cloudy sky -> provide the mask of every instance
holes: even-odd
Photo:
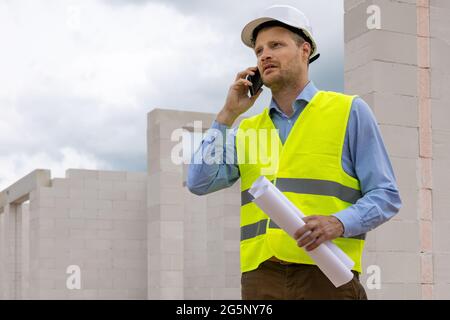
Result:
[[[295,1],[247,0],[208,1],[200,0],[0,0],[0,133],[0,191],[36,168],[52,169],[52,177],[63,177],[66,168],[105,169],[135,171],[146,171],[146,114],[154,108],[178,109],[217,113],[222,106],[229,87],[237,72],[255,64],[254,53],[240,42],[240,31],[245,24],[267,6],[278,3],[291,4],[304,11],[311,21],[322,57],[311,66],[310,78],[322,89],[339,91],[343,90],[343,0],[299,0]],[[248,114],[259,112],[270,100],[270,93],[267,89]]]

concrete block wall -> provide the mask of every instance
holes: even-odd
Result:
[[[20,250],[20,254],[17,254],[17,258],[18,262],[16,272],[17,270],[16,285],[16,296],[25,299],[29,298],[30,286],[30,246],[29,235],[30,229],[29,225],[30,217],[29,201],[25,202],[18,206],[17,217],[18,221],[17,225],[21,227],[17,230],[21,233],[17,237],[17,241],[19,242],[17,246]]]
[[[16,271],[5,282],[10,284],[8,288],[2,288],[4,298],[11,299],[147,299],[147,248],[146,201],[147,173],[139,173],[68,169],[65,178],[56,178],[31,190],[29,194],[29,210],[27,205],[9,204],[9,208],[14,207],[15,227],[9,227],[9,235],[15,229],[15,247],[14,258],[5,265],[3,258],[1,265]],[[74,265],[80,268],[81,289],[71,289],[65,283],[71,274],[67,274],[68,267]],[[2,215],[2,224],[6,215]],[[2,227],[2,235],[6,234]]]
[[[15,207],[14,205],[6,205],[3,209],[0,215],[0,261],[2,261],[0,268],[0,297],[3,299],[15,298],[15,290],[17,277],[16,270],[17,272],[16,264],[17,262],[15,258],[16,250],[16,230]]]
[[[240,199],[239,184],[225,190],[201,197],[191,194],[185,186],[187,164],[175,164],[171,158],[171,150],[182,140],[171,139],[173,131],[184,128],[188,133],[194,130],[194,121],[201,121],[201,131],[208,129],[214,118],[214,114],[155,109],[148,114],[148,168],[149,172],[148,201],[148,261],[149,265],[148,292],[148,299],[240,299],[239,248],[239,205]]]
[[[17,204],[12,203],[5,206],[0,214],[0,299],[14,299],[26,296],[29,288],[29,219],[29,203]]]
[[[50,172],[47,170],[37,169],[19,180],[9,187],[0,192],[0,299],[16,299],[22,297],[27,289],[29,280],[26,266],[29,262],[28,252],[29,248],[28,241],[29,232],[28,227],[29,208],[27,203],[30,192],[38,186],[48,186],[50,183]]]
[[[221,191],[208,195],[207,204],[207,225],[208,223],[207,234],[208,266],[209,271],[208,282],[212,284],[211,295],[211,299],[240,299],[240,258],[239,254],[240,234],[240,180],[231,187]]]
[[[448,19],[450,12],[450,1],[431,0],[429,9],[430,23],[429,27],[430,65],[430,105],[432,117],[432,153],[433,157],[432,170],[432,208],[433,216],[432,225],[433,235],[432,239],[433,251],[433,268],[434,282],[433,299],[450,299],[450,235],[448,231],[450,227],[450,193],[448,184],[450,180],[450,124],[448,120],[450,116],[450,64],[448,60],[450,53],[450,24]]]
[[[369,233],[363,263],[364,270],[372,265],[380,266],[381,274],[381,290],[365,288],[370,299],[416,299],[422,296],[421,288],[420,225],[418,206],[419,187],[418,182],[419,134],[418,99],[417,14],[416,1],[362,0],[360,1],[345,1],[345,93],[359,95],[370,105],[377,119],[394,168],[402,199],[403,207],[398,215],[390,221]],[[380,9],[381,29],[368,29],[367,22],[370,16],[367,12],[368,7],[375,5]],[[368,274],[364,273],[362,277],[363,285],[367,280]]]
[[[449,112],[450,66],[448,62],[450,25],[447,18],[450,8],[447,1],[420,0],[345,0],[345,89],[347,93],[360,95],[371,106],[378,121],[395,171],[403,202],[403,206],[399,214],[391,221],[368,234],[364,263],[365,267],[375,264],[381,268],[382,285],[380,290],[368,290],[368,298],[397,299],[418,299],[449,298],[448,274],[450,263],[450,236],[445,231],[448,226],[448,183],[450,176],[447,164],[450,157]],[[373,4],[380,9],[381,29],[369,29],[366,22],[373,11],[366,12]],[[368,278],[364,274],[363,283]]]
[[[171,150],[177,142],[171,139],[172,132],[177,129],[192,130],[193,121],[201,121],[202,131],[208,129],[215,115],[209,114],[155,109],[148,115],[148,173],[140,173],[68,169],[65,178],[50,178],[49,170],[36,170],[0,193],[0,277],[0,294],[3,299],[222,299],[240,299],[239,242],[239,208],[240,198],[239,183],[228,189],[203,197],[192,195],[185,186],[187,165],[172,163]],[[79,266],[81,273],[81,289],[68,290],[66,283],[70,275],[66,272],[69,266]]]

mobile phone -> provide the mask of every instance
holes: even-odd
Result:
[[[257,68],[254,75],[250,75],[246,78],[254,85],[250,86],[249,87],[249,91],[251,96],[254,96],[260,89],[263,85],[263,84],[259,70]]]

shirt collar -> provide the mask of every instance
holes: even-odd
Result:
[[[299,105],[299,103],[298,102],[302,100],[307,102],[308,103],[311,101],[314,96],[318,91],[317,87],[314,85],[313,81],[309,81],[307,84],[297,97],[296,100],[293,105],[294,112],[298,109]],[[280,113],[284,113],[283,112],[279,107],[276,102],[272,97],[269,108],[269,113],[275,110]]]

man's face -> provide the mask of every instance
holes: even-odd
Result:
[[[307,60],[309,56],[306,47],[309,44],[304,44],[299,47],[293,37],[291,31],[277,26],[264,29],[259,32],[257,36],[254,49],[257,57],[257,64],[264,84],[273,90],[277,90],[296,82],[301,74],[307,72]]]

